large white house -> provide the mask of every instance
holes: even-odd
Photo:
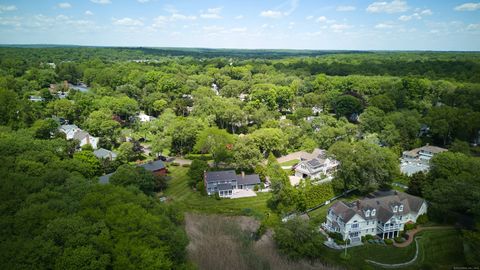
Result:
[[[377,192],[366,198],[350,203],[339,201],[332,205],[329,209],[327,215],[327,221],[322,224],[323,228],[330,232],[336,232],[342,235],[344,240],[348,239],[352,242],[361,241],[361,237],[367,235],[376,235],[382,238],[393,238],[399,235],[404,229],[404,225],[409,222],[415,222],[419,216],[427,212],[427,202],[423,199],[406,193],[395,191],[389,191],[385,192]]]
[[[333,173],[337,168],[340,163],[336,160],[326,157],[326,151],[317,148],[311,153],[302,153],[300,159],[302,160],[295,167],[295,176],[305,179],[306,178],[317,179],[322,180],[327,179],[331,179]]]
[[[59,127],[59,131],[65,134],[67,140],[75,139],[79,141],[80,142],[80,146],[85,146],[83,145],[89,144],[91,145],[93,149],[97,149],[98,147],[99,138],[97,137],[91,136],[88,132],[84,131],[77,126],[73,124],[71,125],[62,125]]]
[[[449,151],[446,149],[435,146],[431,146],[427,144],[427,145],[422,147],[403,152],[402,155],[400,168],[402,173],[409,176],[415,173],[420,172],[424,172],[428,171],[430,166],[429,163],[432,157],[437,154],[442,152]]]

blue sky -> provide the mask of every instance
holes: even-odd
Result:
[[[15,0],[0,0],[0,44],[66,44],[116,46],[200,47],[221,48],[269,48],[302,49],[381,50],[480,50],[480,2],[460,1],[432,1],[372,0],[368,1],[350,0],[331,1],[315,0],[264,0],[222,1],[178,0],[174,1],[156,0]]]

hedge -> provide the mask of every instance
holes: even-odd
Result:
[[[311,208],[316,206],[334,197],[334,193],[333,188],[331,183],[324,183],[322,184],[309,186],[305,191],[305,195],[307,206],[307,208]]]
[[[198,159],[208,161],[208,160],[212,160],[213,158],[211,154],[188,154],[184,156],[186,157],[184,158],[192,160]]]

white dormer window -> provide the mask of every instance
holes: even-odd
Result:
[[[394,206],[393,212],[396,213],[398,210],[398,206]]]
[[[402,212],[403,210],[403,205],[400,205],[399,208],[399,212]]]
[[[365,214],[366,217],[369,217],[370,215],[370,210],[367,210]]]
[[[376,212],[376,211],[374,208],[371,212],[371,216],[375,216]]]

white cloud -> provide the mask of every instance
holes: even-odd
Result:
[[[330,26],[330,29],[334,31],[332,32],[336,32],[339,33],[344,31],[345,30],[352,28],[352,26],[351,25],[343,24],[334,24]]]
[[[428,9],[421,11],[421,13],[419,14],[424,15],[428,15],[429,16],[433,14],[433,12],[429,9]]]
[[[13,11],[17,10],[16,6],[12,5],[0,5],[0,14],[4,12]]]
[[[89,0],[93,3],[98,4],[109,4],[112,2],[109,0]]]
[[[430,9],[422,10],[418,9],[419,12],[416,12],[410,15],[403,15],[398,18],[399,20],[404,21],[409,21],[413,19],[421,20],[422,18],[422,16],[428,16],[433,14],[433,13]]]
[[[202,12],[200,15],[201,18],[210,19],[221,19],[220,13],[222,9],[221,7],[216,7],[218,8],[211,8],[207,9],[207,12]]]
[[[260,14],[260,16],[268,18],[279,18],[283,16],[282,12],[278,11],[268,10],[266,11],[262,11]]]
[[[380,23],[374,26],[376,27],[374,28],[379,29],[390,29],[394,27],[395,26],[389,23]]]
[[[325,23],[330,24],[335,22],[335,20],[329,19],[328,18],[324,16],[321,16],[319,17],[314,21],[320,23]]]
[[[71,4],[67,2],[62,2],[64,3],[60,3],[59,2],[58,7],[64,9],[71,8]]]
[[[115,25],[131,27],[143,26],[143,22],[141,20],[129,18],[130,17],[124,17],[126,18],[118,19],[113,19],[113,24]]]
[[[454,10],[459,11],[472,11],[479,10],[480,8],[480,2],[476,3],[465,3],[461,5],[455,7]]]
[[[467,30],[475,31],[476,30],[480,30],[480,24],[470,24],[467,26]]]
[[[374,13],[397,13],[404,12],[408,10],[408,7],[406,1],[398,0],[394,0],[390,2],[375,2],[369,5],[366,10],[369,12]]]
[[[239,19],[243,19],[245,17],[242,15],[237,15],[239,16],[235,16],[234,19],[239,20]]]
[[[137,0],[137,2],[142,3],[146,3],[150,1],[148,0]]]
[[[315,17],[311,15],[310,15],[306,17],[306,20],[311,20]]]
[[[175,13],[170,16],[171,21],[180,20],[196,20],[197,17],[192,15],[184,15],[179,13]]]
[[[166,26],[168,22],[181,21],[189,21],[196,20],[197,16],[191,16],[185,15],[178,13],[174,13],[169,16],[159,16],[153,19],[153,22],[152,27],[157,28],[162,28]],[[178,12],[177,10],[173,10],[174,12]]]
[[[354,6],[338,6],[336,9],[337,11],[344,12],[352,11],[356,10],[356,7]]]
[[[15,17],[0,17],[0,26],[11,26],[20,27],[22,23],[21,23],[23,18],[21,17],[13,16]]]
[[[238,28],[234,28],[230,29],[230,32],[235,33],[243,33],[247,31],[247,28],[245,27],[236,27]]]
[[[279,6],[272,10],[268,10],[260,12],[260,16],[270,18],[279,18],[284,16],[288,16],[291,14],[298,8],[299,0],[290,0],[286,2],[285,2]]]
[[[95,14],[91,11],[89,10],[86,10],[84,14],[88,16],[91,16]]]

